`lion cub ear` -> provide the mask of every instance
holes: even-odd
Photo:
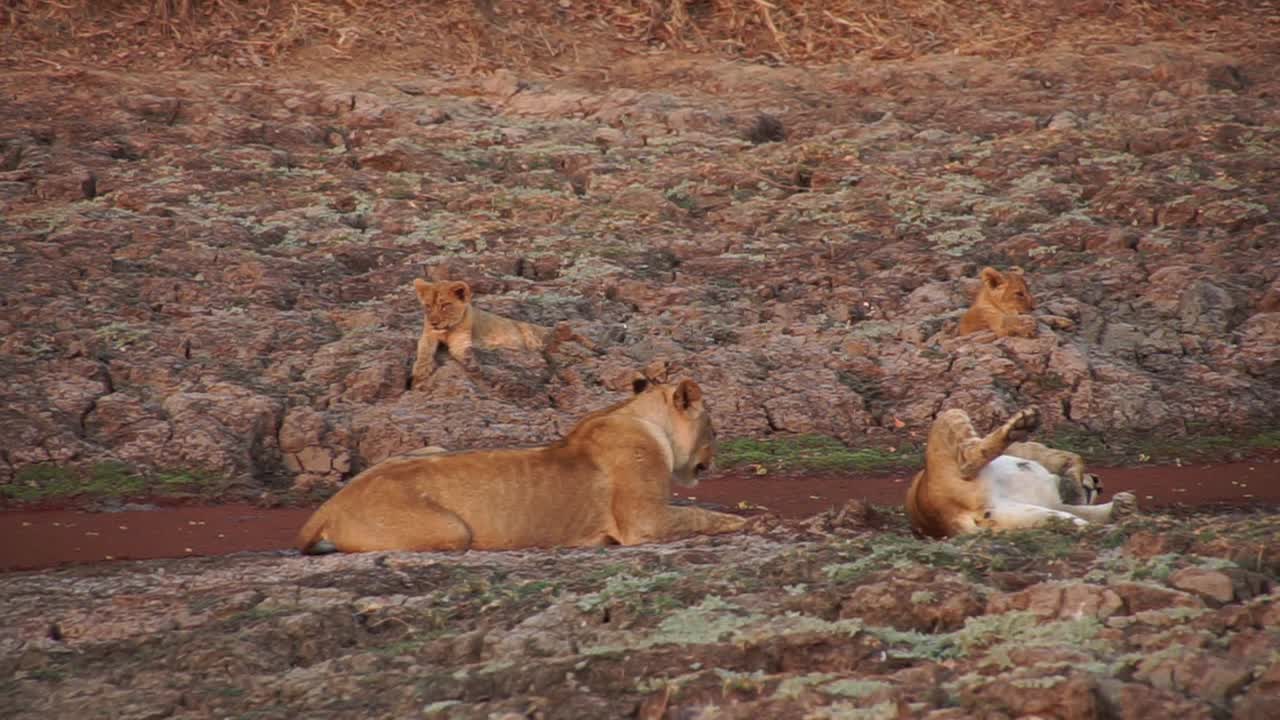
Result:
[[[983,284],[992,289],[996,289],[1005,283],[1004,275],[994,268],[989,266],[982,269],[980,276]]]
[[[430,303],[434,290],[434,286],[421,278],[415,278],[414,283],[414,289],[421,302],[425,304]]]
[[[701,400],[703,396],[701,388],[692,380],[687,379],[681,381],[678,385],[673,396],[673,400],[678,408],[685,410],[689,409],[693,404]]]
[[[456,281],[449,284],[448,291],[458,299],[463,302],[470,302],[472,295],[472,291],[468,283],[461,281]]]

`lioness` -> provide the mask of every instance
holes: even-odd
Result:
[[[1130,493],[1118,493],[1111,503],[1103,505],[1071,504],[1063,500],[1059,479],[1037,461],[1007,454],[1011,442],[1024,440],[1039,424],[1039,413],[1034,407],[1016,413],[1000,427],[985,437],[978,436],[967,414],[957,408],[942,412],[932,425],[926,446],[925,468],[917,474],[907,493],[906,506],[914,531],[929,536],[939,538],[971,532],[980,528],[1005,529],[1032,527],[1054,518],[1066,519],[1078,525],[1110,520],[1114,510],[1133,511],[1137,499]]]
[[[1037,334],[1036,320],[1028,313],[1036,308],[1021,268],[1014,268],[1005,274],[991,267],[984,267],[980,274],[981,284],[971,306],[961,319],[958,329],[958,335],[965,335],[983,330],[992,330],[997,337],[1015,336],[1032,337]]]
[[[699,387],[692,379],[665,385],[636,380],[632,398],[588,415],[560,441],[540,447],[416,455],[388,459],[361,473],[315,512],[299,533],[297,547],[308,553],[340,551],[506,549],[529,547],[625,545],[673,539],[690,534],[732,532],[744,526],[744,518],[697,508],[669,506],[672,482],[692,487],[713,461],[714,430]]]
[[[433,283],[417,278],[414,282],[415,291],[425,311],[423,330],[419,340],[412,376],[415,386],[429,378],[435,370],[435,354],[440,344],[444,343],[450,355],[471,371],[476,368],[472,347],[484,349],[506,348],[510,349],[551,350],[560,342],[573,340],[593,351],[596,346],[562,323],[551,329],[502,317],[472,306],[472,288],[464,281],[445,281]]]

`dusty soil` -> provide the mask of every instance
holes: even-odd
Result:
[[[653,546],[579,551],[306,557],[279,551],[305,513],[243,506],[0,516],[4,554],[21,547],[30,565],[68,560],[63,542],[95,555],[239,553],[6,572],[0,585],[0,717],[327,717],[1268,718],[1280,695],[1280,543],[1275,467],[1185,466],[1208,448],[1236,460],[1276,443],[1280,411],[1280,11],[1273,2],[883,4],[892,11],[813,3],[370,3],[146,3],[203,12],[198,29],[127,14],[136,3],[3,3],[0,21],[0,499],[15,505],[81,492],[105,499],[173,490],[214,500],[325,493],[385,456],[431,443],[453,448],[547,441],[624,390],[635,368],[702,382],[723,439],[836,438],[853,449],[915,449],[939,409],[963,406],[983,428],[1031,403],[1047,420],[1041,438],[1085,450],[1092,464],[1147,455],[1161,467],[1106,471],[1108,491],[1143,487],[1144,512],[1108,527],[1040,530],[933,543],[912,538],[897,503],[905,483],[859,476],[726,476],[693,493],[700,503],[764,505],[746,533]],[[536,323],[568,322],[599,344],[599,355],[569,347],[549,358],[485,352],[474,374],[445,359],[429,383],[411,388],[408,373],[421,316],[409,283],[419,275],[469,280],[482,307]],[[955,338],[951,332],[985,264],[1026,268],[1043,322],[1035,339]]]

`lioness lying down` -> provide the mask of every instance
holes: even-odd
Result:
[[[691,487],[712,462],[714,433],[698,384],[688,379],[675,384],[655,384],[636,379],[633,398],[587,415],[562,440],[542,447],[420,454],[390,458],[363,472],[318,509],[299,532],[298,547],[305,553],[336,551],[506,549],[529,547],[625,545],[673,539],[696,533],[722,533],[741,529],[744,518],[697,508],[669,506],[672,482]]]
[[[1083,473],[1083,464],[1078,455],[1048,448],[1037,443],[1011,443],[1022,440],[1040,424],[1038,410],[1027,407],[984,438],[978,436],[967,414],[957,409],[946,410],[932,424],[926,447],[925,468],[914,478],[905,502],[914,531],[939,539],[984,528],[1003,529],[1034,527],[1057,517],[1079,525],[1110,520],[1114,510],[1133,511],[1137,501],[1131,493],[1118,493],[1110,504],[1091,505],[1101,487],[1095,476]],[[1056,475],[1041,462],[1051,465],[1061,476]]]

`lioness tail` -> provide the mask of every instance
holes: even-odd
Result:
[[[323,554],[336,552],[337,548],[331,541],[319,537],[325,526],[325,508],[323,507],[313,513],[299,533],[296,545],[303,554]]]

